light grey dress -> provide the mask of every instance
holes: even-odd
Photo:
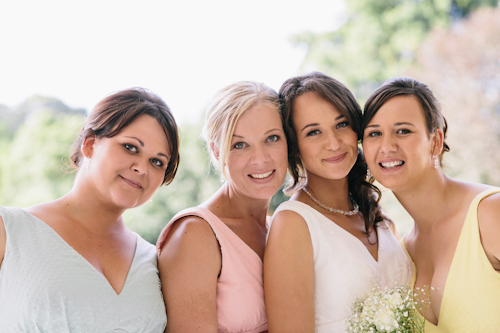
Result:
[[[118,295],[105,278],[85,259],[62,239],[55,231],[42,221],[22,209],[0,207],[0,214],[4,222],[7,238],[5,255],[0,270],[0,332],[153,332],[163,332],[166,324],[166,314],[160,286],[155,247],[137,235],[136,251],[122,291]]]

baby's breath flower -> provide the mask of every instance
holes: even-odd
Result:
[[[382,333],[404,333],[415,332],[419,333],[424,332],[424,321],[416,312],[418,308],[426,309],[429,304],[429,296],[424,292],[429,289],[426,287],[416,287],[414,293],[408,285],[396,286],[391,290],[381,291],[377,285],[368,296],[363,300],[356,301],[352,306],[353,315],[346,321],[346,328],[349,333],[365,332]]]

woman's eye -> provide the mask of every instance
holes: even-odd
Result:
[[[335,127],[339,128],[343,128],[349,126],[349,122],[345,121],[343,122],[342,122],[336,125],[338,126]]]
[[[271,135],[270,137],[269,135],[268,141],[271,142],[275,142],[279,140],[279,136],[277,135]]]
[[[397,134],[407,134],[411,133],[411,131],[406,129],[401,129],[397,131]]]
[[[370,132],[368,135],[368,137],[377,137],[381,135],[381,132],[373,131],[375,132]]]
[[[313,136],[318,134],[321,132],[318,130],[314,130],[310,132],[306,135],[309,136]]]
[[[124,147],[128,150],[132,152],[136,152],[138,151],[137,147],[136,147],[133,145],[129,144],[125,144]]]
[[[240,149],[244,147],[244,143],[243,142],[239,142],[235,144],[234,143],[233,148],[238,149]]]
[[[150,161],[154,164],[159,167],[162,167],[163,166],[163,162],[158,159],[152,158],[154,159],[150,159]]]

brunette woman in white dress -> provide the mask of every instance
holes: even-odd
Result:
[[[264,281],[269,333],[276,332],[345,332],[345,321],[351,314],[351,304],[358,299],[366,297],[377,284],[381,289],[392,288],[396,284],[408,284],[411,280],[411,265],[398,241],[393,223],[388,221],[378,205],[380,194],[377,188],[366,181],[367,167],[358,144],[361,137],[361,110],[353,95],[343,84],[328,76],[316,72],[288,79],[282,86],[279,92],[284,115],[284,123],[289,149],[289,171],[292,176],[292,183],[285,190],[292,195],[290,200],[281,204],[274,214],[268,237],[264,261]]]

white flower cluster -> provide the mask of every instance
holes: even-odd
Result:
[[[384,291],[380,291],[377,285],[364,301],[356,301],[352,307],[353,315],[346,321],[346,328],[348,333],[363,333],[367,332],[382,333],[395,333],[418,332],[423,332],[424,322],[416,316],[418,301],[408,285],[395,287],[394,289]]]

